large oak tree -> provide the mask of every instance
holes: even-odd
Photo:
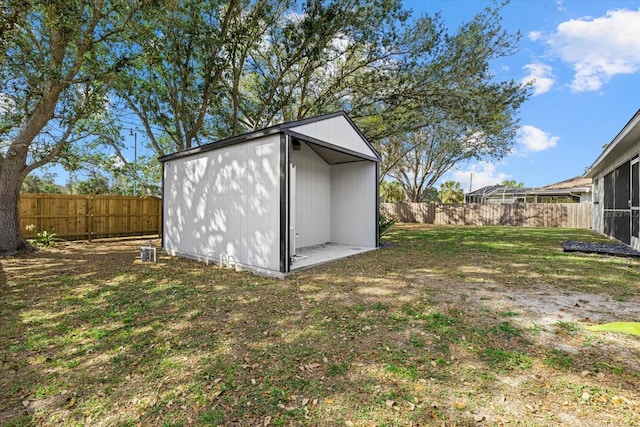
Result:
[[[70,142],[79,137],[77,133],[79,122],[99,110],[104,99],[104,78],[119,66],[118,62],[108,63],[101,60],[103,52],[108,49],[126,49],[117,45],[118,38],[127,27],[137,11],[137,2],[110,0],[50,0],[45,2],[21,1],[9,1],[3,6],[0,39],[2,49],[0,71],[0,256],[14,253],[26,247],[19,224],[18,203],[21,184],[30,172],[58,158],[64,151]]]

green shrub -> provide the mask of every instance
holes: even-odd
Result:
[[[56,242],[64,241],[56,235],[54,226],[48,230],[40,231],[34,224],[30,224],[25,228],[29,231],[34,231],[36,235],[36,238],[27,240],[27,244],[28,243],[33,246],[39,246],[50,247],[55,246]]]
[[[393,225],[397,223],[398,220],[395,218],[391,218],[387,219],[384,215],[381,214],[379,218],[379,236],[382,237]]]

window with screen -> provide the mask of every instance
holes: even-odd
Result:
[[[640,163],[636,162],[631,165],[631,192],[632,190],[631,199],[631,207],[640,207],[640,174],[639,167]]]
[[[614,171],[604,176],[604,209],[614,209]]]
[[[615,189],[614,191],[615,209],[629,209],[630,191],[629,187],[630,185],[630,162],[626,162],[618,167],[615,171],[614,185]]]

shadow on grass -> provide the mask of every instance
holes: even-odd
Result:
[[[391,264],[396,271],[407,261],[415,269],[443,274],[456,279],[471,281],[511,284],[518,286],[547,282],[559,287],[595,292],[606,292],[614,298],[621,300],[637,293],[637,284],[640,280],[640,261],[630,258],[577,253],[566,253],[562,251],[562,240],[575,240],[599,242],[608,242],[608,240],[588,230],[576,229],[487,227],[430,227],[406,224],[394,229],[390,237],[398,242],[398,252],[385,257],[385,264]]]
[[[1,360],[8,369],[0,393],[2,421],[8,425],[42,424],[169,425],[308,425],[434,423],[472,424],[478,415],[491,422],[520,419],[534,392],[558,417],[567,392],[574,393],[586,419],[600,420],[597,405],[608,406],[613,395],[637,400],[637,370],[616,353],[582,351],[579,356],[559,350],[552,341],[541,347],[534,333],[579,340],[584,338],[567,324],[548,326],[541,333],[518,323],[516,312],[495,306],[490,299],[471,299],[468,291],[453,288],[488,282],[507,283],[512,289],[552,277],[558,290],[585,289],[572,274],[562,273],[571,266],[556,263],[553,246],[545,240],[559,236],[551,232],[527,230],[518,243],[511,232],[500,229],[399,229],[391,235],[396,246],[350,258],[277,281],[162,256],[157,264],[137,262],[139,243],[81,246],[62,251],[43,251],[28,257],[0,262],[3,291],[2,311]],[[586,390],[607,394],[608,402],[580,402]],[[632,416],[632,409],[618,407],[620,416]],[[509,404],[495,401],[509,392]],[[572,268],[588,267],[578,258]]]
[[[17,296],[14,288],[9,284],[7,275],[3,267],[3,263],[0,260],[0,332],[0,340],[1,344],[0,351],[0,391],[0,425],[23,425],[29,423],[31,419],[25,412],[18,398],[28,392],[28,388],[23,386],[21,382],[14,380],[18,377],[25,377],[33,379],[38,377],[38,373],[30,367],[25,357],[13,357],[16,350],[23,342],[24,331],[21,324],[20,313],[26,306],[28,302]]]

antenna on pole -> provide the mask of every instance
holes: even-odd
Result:
[[[133,165],[135,175],[133,185],[133,190],[134,196],[137,196],[137,129],[133,130],[134,129],[130,129],[130,135],[134,136],[134,167]]]

